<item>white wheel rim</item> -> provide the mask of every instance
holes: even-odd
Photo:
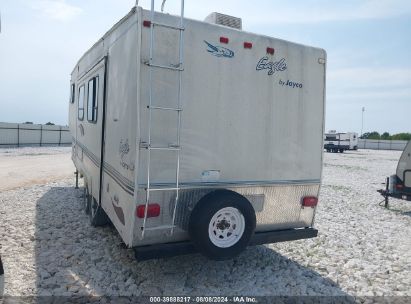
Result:
[[[216,246],[221,248],[225,248],[230,247],[237,243],[241,238],[244,232],[245,228],[245,221],[244,217],[240,211],[236,208],[232,207],[226,207],[216,212],[210,221],[209,226],[208,232],[210,241]]]

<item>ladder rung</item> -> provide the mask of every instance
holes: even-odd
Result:
[[[156,150],[173,151],[179,151],[180,149],[180,147],[179,146],[167,147],[156,147],[150,146],[146,148],[149,150]]]
[[[174,187],[175,188],[152,188],[146,190],[151,192],[152,191],[177,191],[181,189],[182,188],[178,188]]]
[[[167,147],[151,146],[144,142],[141,142],[139,146],[140,149],[155,150],[166,150],[177,151],[181,150],[181,147],[176,145],[171,145]]]
[[[162,225],[164,226],[151,227],[145,228],[145,231],[152,231],[159,230],[172,229],[178,227],[175,225]]]
[[[148,106],[146,107],[150,109],[161,110],[177,111],[182,111],[182,109],[180,108],[174,108],[166,107],[152,106]]]
[[[153,25],[158,26],[164,27],[177,30],[183,31],[186,29],[183,27],[175,26],[162,23],[156,22],[151,22]]]
[[[148,62],[145,62],[146,65],[153,67],[167,69],[179,71],[182,71],[185,70],[181,67],[179,66],[183,65],[181,63],[178,67],[174,66],[169,66],[157,64],[152,63]]]

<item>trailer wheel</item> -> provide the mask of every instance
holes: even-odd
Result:
[[[339,152],[342,153],[344,152],[344,149],[340,149]]]
[[[189,234],[192,241],[198,250],[204,255],[215,260],[223,260],[232,258],[239,254],[246,248],[255,229],[256,225],[256,218],[254,209],[248,200],[239,194],[228,191],[220,190],[211,193],[199,201],[190,216],[189,229]]]
[[[86,215],[90,213],[90,209],[91,197],[89,193],[89,191],[87,185],[85,185],[84,188],[84,194],[83,205],[83,209]]]
[[[109,219],[106,213],[101,206],[96,200],[94,197],[91,197],[90,202],[90,208],[89,217],[91,225],[95,227],[102,226],[103,226],[109,223]]]

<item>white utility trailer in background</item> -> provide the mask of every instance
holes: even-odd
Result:
[[[388,207],[389,197],[392,197],[401,199],[411,201],[411,141],[409,141],[402,154],[397,165],[396,174],[386,178],[386,190],[378,190],[385,198],[385,207]]]
[[[338,133],[333,129],[324,135],[324,148],[329,152],[339,152],[343,153],[346,150],[358,150],[358,134],[354,132]]]
[[[71,74],[70,128],[73,135],[73,161],[85,184],[85,209],[94,225],[101,225],[111,220],[127,246],[134,247],[138,259],[166,256],[198,251],[213,259],[232,258],[250,245],[314,237],[318,234],[313,224],[321,180],[323,152],[326,52],[321,49],[242,31],[241,19],[215,13],[203,22],[156,12],[136,7],[97,42],[79,61]]]

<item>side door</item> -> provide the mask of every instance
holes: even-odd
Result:
[[[78,92],[76,138],[76,143],[78,148],[76,154],[77,160],[81,165],[81,173],[83,174],[85,183],[91,195],[99,202],[100,183],[101,175],[100,169],[102,162],[102,148],[103,128],[104,124],[103,119],[105,91],[105,65],[106,59],[103,58],[83,75],[79,78],[78,85]]]

